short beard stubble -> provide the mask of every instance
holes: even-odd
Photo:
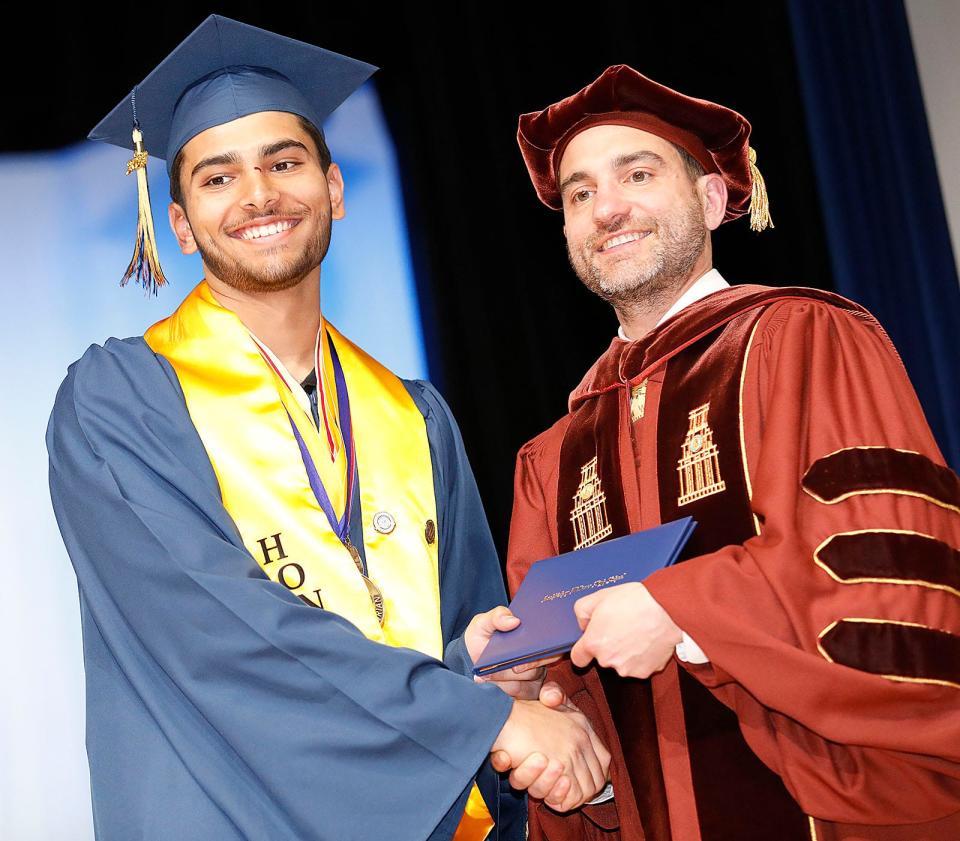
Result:
[[[583,241],[574,251],[567,242],[567,255],[574,272],[588,289],[618,309],[647,308],[658,306],[682,286],[704,249],[709,233],[703,218],[703,209],[694,192],[688,201],[667,215],[658,218],[636,219],[632,217],[619,217]],[[656,237],[649,254],[642,262],[627,260],[605,272],[592,258],[600,241],[620,230],[635,229],[650,229]]]
[[[253,293],[280,291],[296,286],[315,268],[320,265],[329,248],[332,220],[329,208],[321,218],[317,233],[293,261],[286,263],[275,263],[260,270],[240,262],[220,249],[211,238],[202,243],[198,237],[195,241],[197,248],[206,267],[219,280],[240,292]],[[228,226],[234,228],[260,218],[268,218],[278,216],[308,218],[303,212],[274,211],[252,215]],[[283,245],[261,255],[268,257],[275,253],[282,253]]]

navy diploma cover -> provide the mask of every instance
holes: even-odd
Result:
[[[474,666],[474,674],[483,675],[569,651],[582,634],[574,612],[575,600],[600,589],[630,582],[639,582],[655,571],[675,562],[696,525],[691,516],[672,522],[540,561],[532,565],[510,605],[511,610],[522,622],[517,628],[508,632],[495,632]]]

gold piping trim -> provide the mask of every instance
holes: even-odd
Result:
[[[812,816],[807,816],[808,818],[811,841],[819,841],[814,819]]]
[[[813,559],[815,564],[825,571],[832,578],[840,584],[874,583],[904,585],[915,585],[948,592],[960,598],[960,591],[948,585],[938,584],[920,579],[911,579],[872,577],[842,578],[820,558],[820,553],[834,538],[849,535],[886,533],[897,534],[909,534],[936,541],[950,549],[954,548],[944,541],[930,535],[911,530],[891,529],[863,529],[836,533],[825,539],[814,551]]]
[[[937,685],[960,689],[960,683],[937,679],[915,678],[896,675],[880,675],[880,676],[892,681],[910,683]]]
[[[882,445],[858,445],[856,446],[840,448],[824,455],[817,459],[814,463],[845,451],[856,450],[883,449],[909,454],[919,455],[925,458],[929,458],[918,451],[898,448]]]
[[[857,617],[844,617],[831,623],[818,634],[817,643],[818,652],[829,662],[835,663],[823,647],[821,642],[824,636],[841,622],[877,624],[887,624],[919,628],[937,631],[955,636],[952,632],[918,623],[904,621]],[[918,678],[887,674],[881,674],[877,676],[896,682],[914,683],[945,686],[960,689],[960,683],[930,678]],[[867,674],[877,674],[869,672],[863,672]]]
[[[875,489],[849,492],[831,500],[827,500],[810,491],[806,486],[802,485],[803,491],[817,501],[827,505],[831,505],[839,503],[854,496],[884,494],[888,493],[913,497],[922,499],[945,509],[960,513],[960,508],[925,494],[894,488]]]
[[[827,500],[807,488],[804,481],[810,470],[818,462],[845,451],[858,450],[884,449],[907,454],[917,455],[929,460],[935,464],[929,457],[917,451],[877,445],[865,445],[859,446],[840,448],[816,459],[810,466],[804,475],[801,485],[804,492],[817,501],[823,504],[831,505],[839,503],[854,496],[881,494],[888,493],[909,496],[922,499],[943,508],[960,513],[960,507],[951,504],[928,495],[896,488],[873,489],[849,492],[831,500]]]
[[[760,322],[758,318],[751,331],[748,341],[741,372],[738,399],[740,442],[744,476],[749,500],[752,504],[752,484],[750,476],[745,441],[743,403],[743,397],[746,372],[753,341]],[[759,537],[761,532],[759,519],[750,507],[756,533]]]

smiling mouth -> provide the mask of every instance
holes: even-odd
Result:
[[[607,252],[628,244],[642,239],[649,235],[650,231],[633,231],[614,236],[604,241],[597,250],[601,252]]]
[[[246,226],[229,234],[232,237],[246,241],[257,240],[268,238],[281,234],[295,227],[302,220],[298,219],[287,219],[269,223]]]

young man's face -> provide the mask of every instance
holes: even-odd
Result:
[[[295,115],[283,112],[260,112],[205,130],[185,144],[180,175],[185,205],[170,204],[170,220],[184,253],[200,252],[207,275],[244,292],[267,292],[293,287],[320,265],[330,243],[331,220],[344,217],[342,174],[334,163],[323,173],[316,146]]]
[[[589,289],[614,304],[627,302],[683,284],[700,262],[709,237],[704,196],[689,176],[674,145],[659,137],[633,127],[600,124],[576,135],[564,151],[559,170],[568,254],[573,269]]]

